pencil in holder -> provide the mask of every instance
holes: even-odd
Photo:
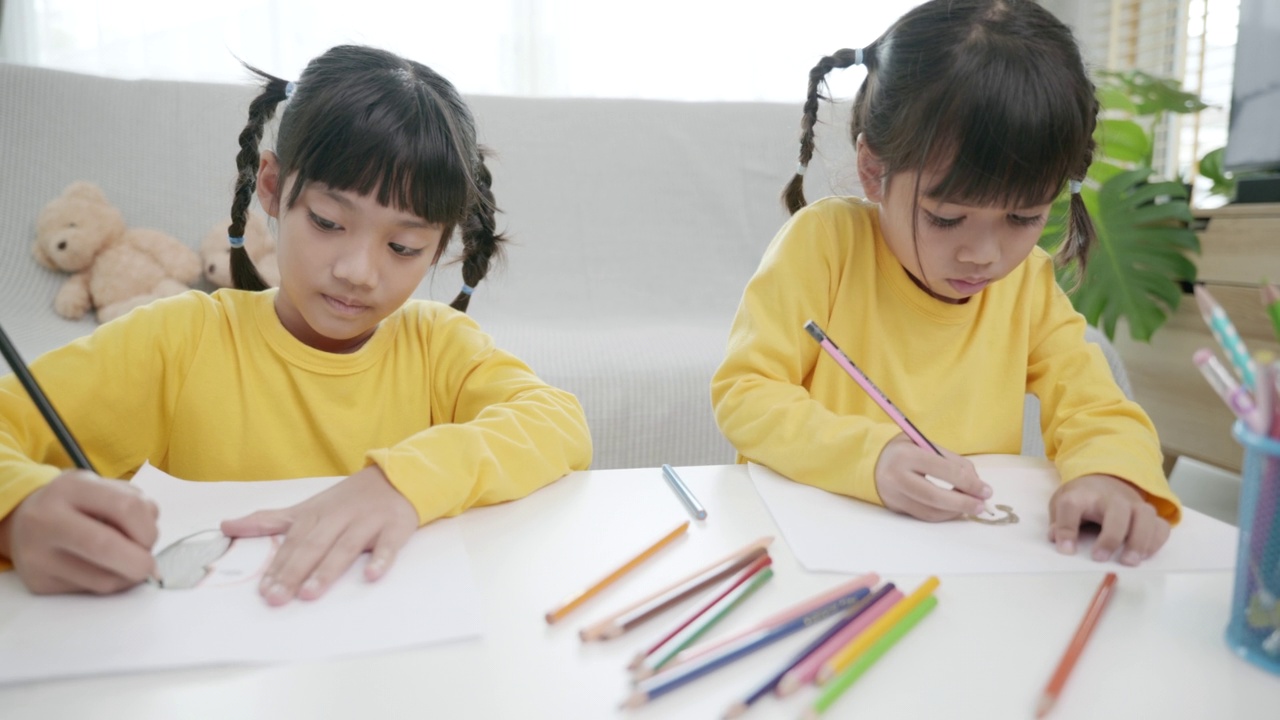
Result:
[[[1253,432],[1239,420],[1233,427],[1233,435],[1244,448],[1244,458],[1239,513],[1239,540],[1232,606],[1226,637],[1228,645],[1244,659],[1280,675],[1280,501],[1280,440]]]

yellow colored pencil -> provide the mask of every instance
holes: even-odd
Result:
[[[848,644],[835,653],[819,670],[816,680],[821,685],[836,676],[895,626],[906,615],[933,593],[940,583],[936,576],[931,576],[912,592],[888,610]]]
[[[547,612],[545,617],[548,624],[553,624],[562,619],[568,614],[605,588],[636,567],[687,531],[691,522],[685,521],[641,552],[613,571],[553,610]]]

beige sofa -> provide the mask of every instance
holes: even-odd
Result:
[[[616,100],[471,97],[482,141],[497,153],[491,165],[502,226],[513,239],[505,265],[478,288],[470,311],[499,343],[527,361],[545,380],[578,394],[594,433],[597,468],[730,463],[734,454],[713,423],[708,390],[742,289],[785,216],[777,195],[797,164],[799,106],[762,103],[692,103]],[[36,265],[30,252],[37,212],[72,180],[98,182],[132,225],[160,228],[197,248],[201,235],[228,212],[237,142],[252,92],[250,86],[115,80],[0,63],[0,156],[5,162],[0,189],[0,321],[27,359],[94,329],[93,321],[69,322],[54,314],[51,303],[62,278]],[[807,178],[808,196],[855,191],[843,119],[830,116],[819,134],[821,151]],[[460,286],[457,267],[443,266],[423,283],[418,295],[448,301]],[[1032,411],[1026,451],[1037,452],[1039,436]]]

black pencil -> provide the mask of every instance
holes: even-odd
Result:
[[[0,325],[0,352],[35,404],[77,468],[88,470],[97,473],[35,379]]]

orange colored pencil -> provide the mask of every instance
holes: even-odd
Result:
[[[1104,578],[1094,596],[1077,630],[1046,687],[1036,710],[1036,718],[1042,718],[1050,712],[1057,700],[1079,656],[1097,624],[1111,597],[1117,577],[1114,572],[1109,572]]]
[[[685,533],[690,525],[689,521],[685,521],[641,552],[613,571],[573,597],[558,607],[546,613],[545,617],[548,624],[553,624],[562,619],[573,610],[652,556],[664,547]]]

